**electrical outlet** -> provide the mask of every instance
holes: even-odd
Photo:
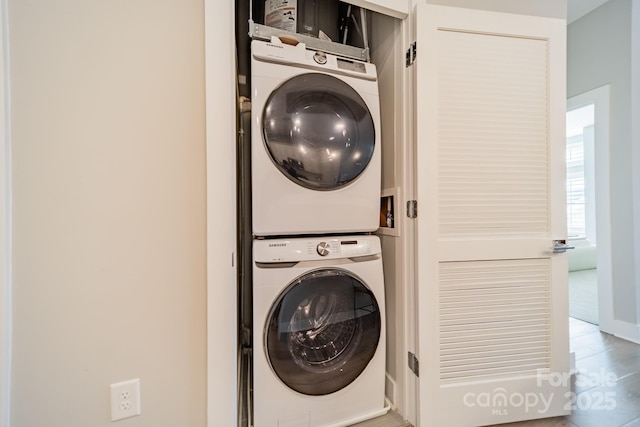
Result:
[[[111,421],[115,421],[139,415],[141,414],[140,393],[140,378],[112,384],[110,384],[111,396]]]

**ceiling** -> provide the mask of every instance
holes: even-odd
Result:
[[[567,22],[568,24],[574,21],[587,14],[598,7],[607,2],[607,0],[568,0]]]

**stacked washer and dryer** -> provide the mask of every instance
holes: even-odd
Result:
[[[253,256],[253,422],[255,427],[346,426],[387,412],[384,393],[385,375],[385,319],[384,286],[380,242],[377,236],[370,234],[379,227],[381,160],[379,102],[375,65],[306,49],[303,44],[292,46],[275,39],[270,42],[254,40],[251,45],[252,105],[251,159]]]

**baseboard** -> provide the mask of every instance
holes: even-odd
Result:
[[[627,322],[619,320],[615,320],[615,331],[614,335],[619,338],[638,344],[640,344],[640,325]]]
[[[575,352],[570,352],[570,375],[574,375],[578,372],[576,368],[576,363]]]
[[[394,408],[397,403],[396,398],[396,384],[393,378],[387,373],[385,373],[385,393],[387,398],[391,404],[392,408],[393,406]]]

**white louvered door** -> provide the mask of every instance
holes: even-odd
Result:
[[[417,5],[416,115],[417,131],[418,244],[419,388],[419,426],[477,426],[568,414],[569,390],[569,363],[566,255],[553,253],[553,241],[566,239],[564,174],[565,20],[428,5],[422,0]]]

